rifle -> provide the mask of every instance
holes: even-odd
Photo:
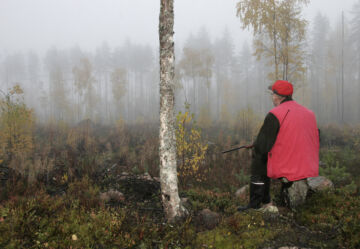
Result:
[[[252,148],[255,146],[253,145],[245,145],[243,146],[237,147],[229,150],[223,151],[222,152],[222,153],[226,153],[241,149],[245,148],[248,149]]]

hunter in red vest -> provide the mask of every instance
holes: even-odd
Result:
[[[272,94],[272,101],[275,107],[268,113],[266,117],[254,144],[253,157],[251,167],[250,200],[249,204],[244,207],[239,207],[237,211],[243,211],[252,208],[257,209],[271,202],[270,193],[270,178],[277,179],[285,179],[286,182],[290,182],[318,176],[319,166],[319,131],[317,127],[315,115],[312,111],[300,105],[292,99],[293,87],[289,81],[278,80],[271,86]]]

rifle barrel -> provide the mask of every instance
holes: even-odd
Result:
[[[226,153],[241,149],[246,148],[252,148],[252,146],[239,146],[241,147],[234,148],[226,151],[222,151],[222,153]]]

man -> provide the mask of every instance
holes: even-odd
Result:
[[[248,205],[244,207],[239,207],[237,211],[243,211],[250,208],[259,209],[264,204],[268,204],[271,202],[270,193],[270,178],[276,179],[281,178],[291,182],[296,181],[310,177],[318,176],[319,164],[319,134],[314,113],[308,109],[300,105],[292,99],[293,87],[289,81],[278,80],[271,86],[272,94],[272,100],[274,107],[267,115],[254,144],[253,157],[251,166],[250,193],[250,200]]]

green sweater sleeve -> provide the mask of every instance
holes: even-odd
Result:
[[[261,128],[257,137],[254,144],[251,167],[251,175],[267,175],[267,157],[269,152],[273,146],[276,140],[277,135],[279,131],[280,125],[278,120],[272,113],[268,113]]]

